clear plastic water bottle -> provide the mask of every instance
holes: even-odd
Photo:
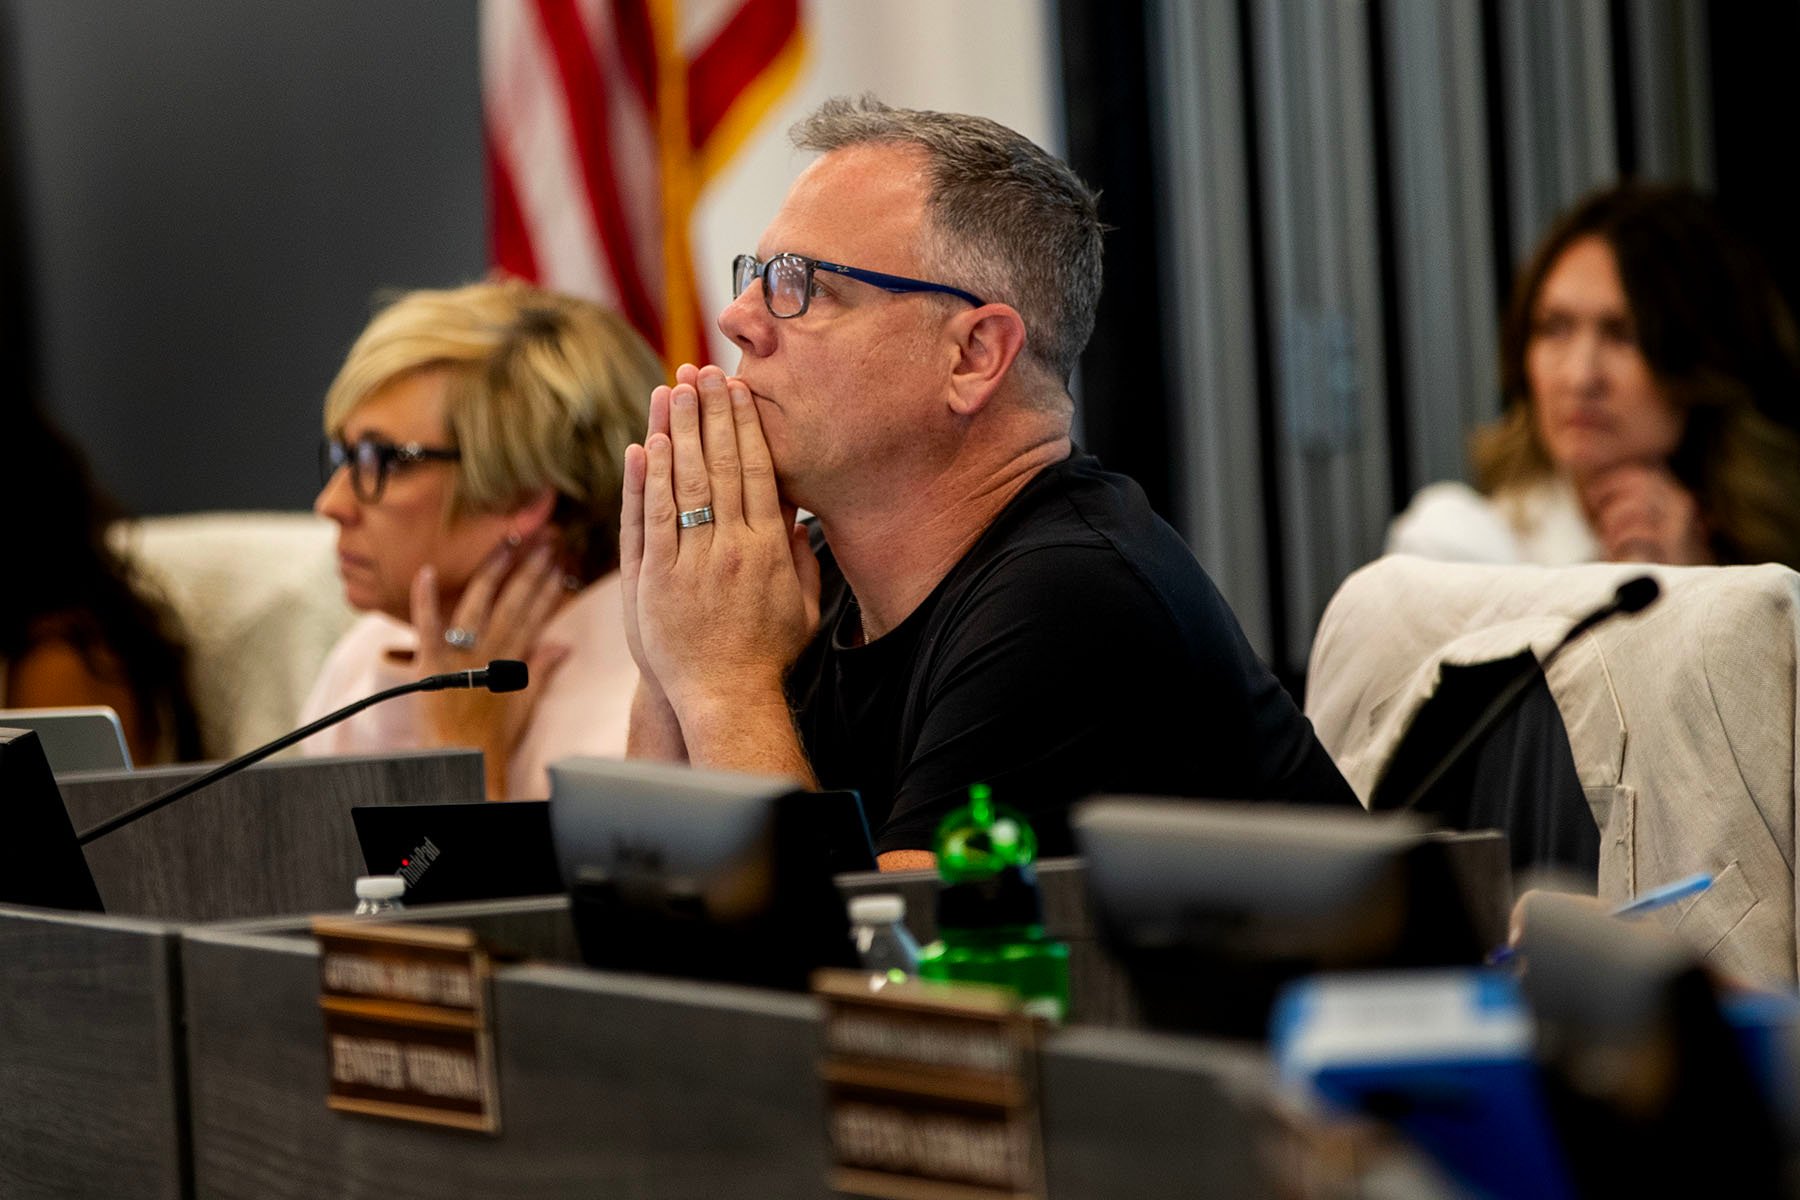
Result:
[[[373,875],[359,877],[354,885],[357,899],[355,916],[382,916],[403,910],[401,899],[406,887],[404,879],[397,875]]]
[[[917,974],[920,948],[904,923],[905,903],[902,896],[895,894],[873,894],[853,897],[849,903],[849,913],[853,926],[853,940],[861,965],[870,972],[898,981]]]

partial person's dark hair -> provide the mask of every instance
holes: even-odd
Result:
[[[1475,433],[1470,449],[1478,485],[1488,494],[1553,470],[1533,419],[1526,361],[1539,294],[1554,264],[1579,240],[1598,236],[1613,250],[1641,352],[1662,392],[1684,418],[1684,435],[1668,466],[1697,499],[1719,563],[1781,562],[1800,568],[1800,339],[1792,315],[1756,254],[1727,227],[1708,198],[1691,187],[1627,182],[1589,196],[1557,220],[1520,274],[1501,328],[1501,380],[1505,409],[1500,421]]]
[[[95,676],[115,678],[131,690],[143,730],[153,744],[170,749],[177,762],[200,758],[199,729],[186,684],[186,653],[155,606],[140,592],[130,565],[107,543],[106,526],[123,514],[96,486],[83,453],[32,404],[14,399],[5,403],[5,469],[0,471],[0,510],[10,517],[4,552],[11,565],[0,593],[0,660],[18,659],[36,643],[53,637],[72,645]]]
[[[1019,311],[1027,331],[1027,353],[1065,386],[1092,333],[1102,280],[1102,233],[1097,196],[1068,165],[1013,130],[981,116],[892,108],[873,96],[831,98],[790,130],[795,147],[824,153],[863,144],[918,146],[928,158],[931,188],[926,204],[930,227],[923,255],[943,279],[989,300],[1010,304]]]

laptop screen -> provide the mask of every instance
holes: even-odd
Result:
[[[0,709],[0,727],[34,730],[53,773],[129,769],[133,766],[117,712],[109,706],[80,706],[58,708]]]
[[[476,802],[356,806],[351,815],[368,872],[400,875],[407,882],[406,903],[430,903],[554,894],[565,890],[552,845],[547,801],[516,801],[502,803]]]

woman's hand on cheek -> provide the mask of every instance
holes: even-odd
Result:
[[[1695,496],[1665,466],[1632,464],[1610,469],[1587,486],[1583,500],[1608,560],[1704,566],[1715,562],[1704,522]]]
[[[497,658],[526,661],[531,682],[523,692],[501,695],[473,689],[450,689],[421,695],[429,733],[435,745],[469,745],[484,751],[489,798],[506,798],[506,770],[544,684],[570,653],[567,646],[544,642],[542,632],[569,594],[552,539],[547,535],[516,549],[501,545],[480,567],[463,590],[447,623],[443,618],[435,569],[422,567],[412,586],[412,617],[420,643],[416,661],[419,676],[476,669]]]

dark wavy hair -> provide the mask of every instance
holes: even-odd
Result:
[[[1532,417],[1526,357],[1538,295],[1550,270],[1572,244],[1589,236],[1601,238],[1614,253],[1641,352],[1663,393],[1684,417],[1684,436],[1667,466],[1694,495],[1712,538],[1713,555],[1721,563],[1779,562],[1800,568],[1800,340],[1790,311],[1756,255],[1728,229],[1707,197],[1691,187],[1627,182],[1588,196],[1556,222],[1518,278],[1501,330],[1501,378],[1505,407],[1501,420],[1475,433],[1470,451],[1478,484],[1489,493],[1552,470]]]
[[[0,659],[16,659],[47,634],[68,641],[95,675],[119,679],[136,699],[143,730],[155,745],[172,747],[178,761],[196,760],[200,752],[198,725],[185,681],[186,653],[169,631],[162,614],[135,584],[129,566],[105,539],[106,524],[120,515],[116,505],[96,487],[83,454],[30,403],[13,402],[5,440],[5,467],[0,472],[0,510],[10,518],[2,545],[13,566],[0,590]]]

